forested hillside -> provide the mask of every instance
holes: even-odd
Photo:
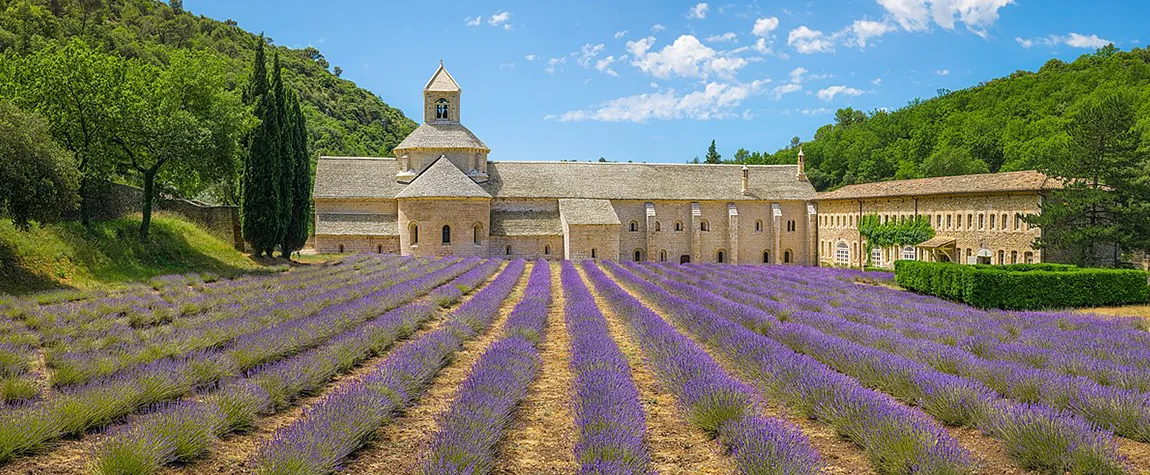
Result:
[[[104,51],[162,66],[175,50],[203,50],[219,57],[234,74],[232,88],[239,88],[250,74],[257,36],[240,28],[232,21],[218,21],[183,10],[181,1],[175,0],[170,4],[152,0],[0,0],[0,54],[23,56],[72,38],[80,38]],[[319,51],[310,47],[303,50],[278,47],[284,69],[284,81],[301,96],[309,133],[310,154],[385,155],[415,127],[415,123],[371,93],[339,77],[340,69],[329,64]]]
[[[1071,138],[1066,128],[1077,111],[1104,95],[1116,93],[1129,98],[1135,112],[1137,127],[1143,136],[1150,128],[1150,50],[1137,48],[1126,53],[1109,46],[1068,63],[1052,58],[1037,72],[1021,71],[959,91],[940,90],[938,96],[927,100],[915,99],[899,110],[864,112],[848,108],[837,111],[834,123],[819,128],[812,142],[803,144],[809,178],[819,191],[848,184],[897,179],[1044,168],[1070,153]],[[740,150],[734,158],[749,163],[794,163],[798,147],[796,142],[772,154]],[[1144,148],[1150,141],[1142,140]]]

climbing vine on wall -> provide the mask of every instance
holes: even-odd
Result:
[[[860,218],[858,227],[860,235],[866,239],[866,258],[869,263],[874,246],[885,248],[893,246],[916,245],[935,237],[935,233],[928,216],[918,216],[907,219],[894,219],[884,223],[878,215],[867,215]]]

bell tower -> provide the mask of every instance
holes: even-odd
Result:
[[[444,67],[441,59],[439,67],[428,82],[424,89],[425,113],[425,124],[460,124],[460,103],[461,89],[453,78]]]

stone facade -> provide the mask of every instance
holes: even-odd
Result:
[[[955,186],[942,183],[958,177],[949,177],[905,181],[899,192],[868,189],[868,185],[857,185],[830,193],[821,194],[818,200],[818,243],[819,265],[861,267],[867,263],[865,240],[859,234],[858,223],[862,216],[877,214],[882,221],[912,219],[918,215],[929,218],[937,237],[921,245],[872,250],[870,266],[892,268],[895,260],[906,259],[968,263],[1006,264],[1043,262],[1047,260],[1041,251],[1033,248],[1032,243],[1043,235],[1041,230],[1022,221],[1024,215],[1040,213],[1045,190],[1054,186],[1035,172],[1015,172],[963,177],[967,181],[978,184],[981,190],[965,192],[962,184]]]

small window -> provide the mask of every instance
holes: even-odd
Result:
[[[632,232],[638,232],[639,228],[638,222],[636,221],[631,221],[629,225],[629,231]]]
[[[1007,230],[1007,214],[1003,213],[1001,216],[1000,226],[1002,230]]]
[[[1033,253],[1028,251],[1024,253],[1024,261],[1026,264],[1030,264],[1034,262]]]
[[[597,257],[597,250],[596,248],[592,248],[591,251],[591,257],[592,259],[596,259]]]
[[[755,232],[762,232],[763,230],[763,224],[762,220],[756,220],[755,225]]]
[[[449,225],[444,225],[442,228],[442,244],[447,245],[451,244],[451,229]]]
[[[642,254],[641,250],[636,249],[633,253],[633,257],[635,262],[641,262],[642,260]]]
[[[411,223],[409,226],[409,233],[412,245],[415,245],[419,243],[419,226],[415,223]]]
[[[443,98],[439,98],[436,103],[436,120],[449,120],[449,115],[448,110],[449,108],[448,101]]]
[[[706,220],[702,220],[700,224],[700,230],[703,231],[710,231],[710,229],[709,222]]]
[[[790,264],[793,260],[792,251],[788,249],[784,253],[784,263]]]
[[[1010,264],[1017,264],[1018,256],[1018,252],[1016,251],[1011,251],[1010,262]]]
[[[946,215],[946,228],[948,229],[952,228],[952,223],[953,223],[952,219],[952,215],[947,214],[949,215]]]
[[[967,229],[974,229],[974,221],[973,214],[967,214]]]
[[[762,262],[765,264],[770,264],[770,254],[768,250],[764,250],[762,254]]]
[[[989,217],[989,226],[990,230],[992,230],[996,229],[996,215],[992,213]]]
[[[656,221],[655,224],[655,230],[656,232],[660,232],[661,230],[661,223],[658,221]]]
[[[544,248],[544,254],[546,255],[550,255],[551,253],[551,249],[549,245],[545,245]]]
[[[481,225],[477,223],[473,227],[473,243],[477,245],[481,244]]]
[[[790,232],[795,232],[796,230],[796,221],[794,220],[788,220],[787,225],[787,231]]]
[[[505,248],[505,255],[509,256],[512,255],[512,249],[511,245],[506,245]]]
[[[1005,251],[1003,250],[999,250],[997,255],[998,257],[998,262],[996,262],[1000,265],[1004,265],[1005,263]]]
[[[343,244],[339,244],[338,247],[338,253],[342,254],[343,253],[345,252],[345,248]]]
[[[682,232],[683,230],[683,223],[680,221],[676,221],[674,226],[674,230],[677,232]]]
[[[660,263],[661,262],[666,262],[667,260],[667,251],[665,250],[661,250],[659,256]]]
[[[845,242],[841,242],[836,245],[835,254],[835,258],[836,264],[843,265],[849,264],[850,260],[850,250],[848,244]]]
[[[377,254],[382,254],[383,252],[383,246],[381,245],[377,245]]]
[[[725,263],[725,252],[722,250],[718,250],[720,251],[717,251],[716,259],[717,263]]]
[[[902,251],[902,256],[900,257],[904,260],[916,260],[916,254],[914,246],[905,246]]]
[[[881,267],[883,263],[883,252],[881,248],[877,247],[872,249],[871,260],[871,265],[877,267]]]
[[[1013,227],[1015,231],[1021,230],[1020,229],[1022,220],[1021,215],[1016,213],[1014,217]]]

